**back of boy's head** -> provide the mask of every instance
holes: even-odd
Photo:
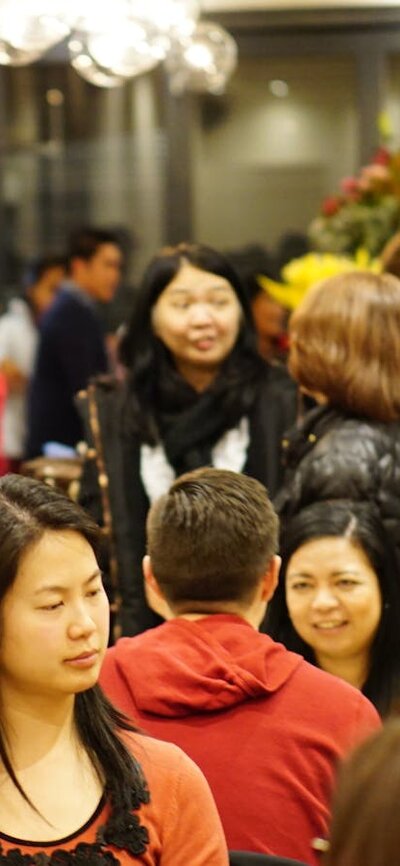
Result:
[[[147,522],[148,553],[151,559],[153,573],[167,601],[180,610],[206,608],[207,603],[226,602],[246,603],[251,600],[277,549],[278,539],[278,520],[264,486],[254,479],[228,470],[206,468],[193,471],[178,478],[167,493],[154,503],[150,510]]]

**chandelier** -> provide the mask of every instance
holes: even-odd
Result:
[[[200,19],[200,0],[111,0],[107,3],[100,0],[0,0],[0,65],[21,66],[34,62],[60,42],[67,41],[70,62],[79,75],[92,84],[107,88],[116,87],[164,62],[168,74],[171,91],[176,94],[191,90],[221,94],[237,63],[237,46],[232,36],[220,25]]]

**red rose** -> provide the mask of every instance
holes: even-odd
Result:
[[[323,215],[328,217],[332,216],[338,212],[341,206],[341,199],[337,196],[329,196],[323,201],[322,206],[322,211]]]
[[[386,166],[390,163],[391,155],[389,151],[384,147],[379,147],[375,153],[372,162],[379,165]]]
[[[359,180],[355,177],[345,177],[341,182],[341,187],[344,193],[351,195],[359,192]]]

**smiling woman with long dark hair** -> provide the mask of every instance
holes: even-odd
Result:
[[[299,512],[285,525],[281,542],[282,565],[278,587],[268,607],[265,630],[289,649],[300,653],[309,661],[357,686],[371,700],[382,715],[387,715],[400,698],[400,585],[396,568],[396,559],[390,538],[386,534],[375,505],[336,500],[314,504]]]

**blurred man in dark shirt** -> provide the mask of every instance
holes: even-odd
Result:
[[[28,397],[28,426],[27,457],[34,457],[41,454],[45,443],[51,441],[74,447],[82,437],[82,425],[74,404],[74,396],[81,389],[86,387],[91,377],[107,370],[107,358],[102,328],[96,308],[96,302],[109,303],[114,297],[121,275],[122,255],[117,238],[112,233],[94,228],[88,228],[74,232],[70,239],[68,259],[68,277],[41,323],[38,351]]]

